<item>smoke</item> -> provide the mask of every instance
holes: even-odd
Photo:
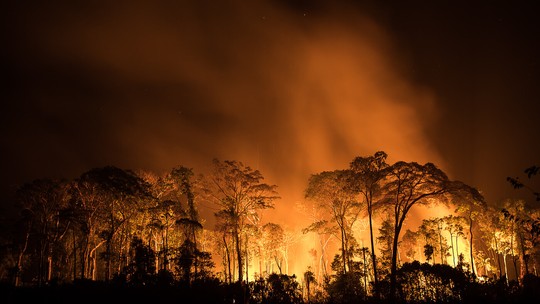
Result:
[[[7,139],[26,151],[35,151],[36,138],[43,143],[39,153],[24,152],[19,156],[25,160],[7,167],[39,177],[46,175],[75,175],[94,167],[111,164],[126,168],[164,172],[180,164],[204,172],[214,157],[239,160],[261,171],[269,183],[277,184],[282,199],[262,220],[277,222],[298,230],[307,224],[296,216],[294,205],[303,199],[303,191],[310,174],[326,170],[345,168],[355,156],[366,156],[380,150],[387,152],[391,162],[398,160],[425,162],[430,161],[444,167],[443,159],[430,144],[426,134],[437,116],[435,98],[430,91],[408,80],[409,68],[382,27],[354,7],[316,7],[306,10],[281,2],[227,1],[175,1],[171,2],[131,1],[126,5],[115,1],[104,4],[67,4],[58,8],[46,3],[21,12],[27,19],[14,25],[17,29],[17,42],[9,50],[21,89],[9,91],[12,102],[26,101],[31,110],[21,115],[13,105],[11,121],[29,125]],[[3,144],[2,148],[14,155],[19,152]]]

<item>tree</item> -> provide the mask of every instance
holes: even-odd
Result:
[[[530,185],[523,182],[518,178],[520,177],[507,177],[507,181],[512,185],[514,189],[519,189],[523,188],[529,190],[533,195],[536,199],[536,201],[540,201],[540,191],[533,189]],[[536,176],[540,171],[540,166],[532,165],[534,166],[529,167],[524,170],[524,173],[526,173],[529,180],[534,176]]]
[[[456,258],[459,254],[459,249],[458,244],[459,238],[464,236],[463,230],[464,230],[465,219],[460,216],[449,215],[443,218],[445,230],[449,232],[450,236],[452,253],[453,262],[453,266],[456,267]],[[455,237],[455,243],[453,242]]]
[[[539,251],[540,239],[540,211],[536,210],[526,210],[525,205],[523,201],[519,201],[509,206],[504,206],[509,208],[508,209],[504,208],[502,212],[506,220],[515,223],[517,230],[516,232],[517,236],[519,249],[521,269],[521,278],[529,273],[530,258],[534,256],[534,251]]]
[[[448,201],[448,195],[466,194],[476,197],[480,196],[476,190],[458,181],[450,181],[444,172],[431,163],[421,165],[415,162],[406,162],[400,161],[390,166],[387,170],[387,181],[385,189],[388,196],[386,201],[393,214],[394,228],[394,237],[392,249],[392,257],[390,279],[390,298],[395,297],[396,285],[397,255],[399,236],[404,222],[411,208],[417,205],[425,205],[435,203]]]
[[[417,248],[418,250],[418,244],[419,232],[415,232],[410,230],[411,229],[407,229],[404,234],[402,238],[402,248],[409,262],[416,260],[416,254],[418,253]]]
[[[106,251],[104,254],[106,262],[105,273],[105,279],[109,281],[111,274],[111,268],[113,239],[119,229],[132,215],[136,214],[137,210],[134,206],[136,205],[137,201],[146,199],[150,197],[149,187],[151,186],[143,180],[131,170],[125,170],[112,166],[107,166],[102,168],[96,168],[82,174],[81,180],[96,185],[96,190],[98,191],[99,199],[104,202],[104,210],[108,223],[108,227],[102,230],[100,234],[106,245]]]
[[[17,192],[17,199],[23,208],[29,211],[31,222],[30,226],[34,231],[34,235],[37,236],[38,252],[38,285],[41,286],[44,281],[51,281],[53,270],[53,257],[56,255],[54,251],[66,234],[69,225],[62,217],[62,210],[66,208],[69,198],[68,183],[64,181],[47,179],[38,179],[30,183],[24,184]],[[28,239],[29,235],[28,232],[22,252],[23,255],[28,245]],[[21,266],[19,262],[17,267],[20,271]],[[22,261],[21,257],[17,260]]]
[[[350,163],[350,169],[352,172],[352,177],[353,189],[361,195],[366,205],[369,223],[371,248],[371,254],[373,269],[373,274],[375,286],[378,284],[377,265],[374,242],[373,225],[372,221],[373,213],[377,205],[376,197],[380,195],[381,183],[385,177],[385,169],[389,166],[386,162],[387,154],[382,151],[378,151],[373,156],[363,157],[357,157]]]
[[[155,283],[155,276],[156,266],[154,257],[155,253],[148,245],[144,245],[142,240],[137,237],[133,237],[131,244],[131,250],[130,254],[132,257],[132,262],[124,268],[123,273],[131,284],[139,286],[148,285]]]
[[[435,251],[437,234],[433,224],[435,222],[428,220],[424,219],[422,223],[419,227],[418,232],[424,239],[424,254],[426,258],[427,264],[432,259]]]
[[[454,199],[456,203],[456,212],[466,218],[468,223],[469,237],[469,253],[471,265],[470,265],[473,275],[476,276],[476,271],[475,269],[473,249],[474,239],[474,226],[476,219],[482,212],[486,210],[487,205],[481,193],[476,189],[464,184],[462,184],[459,189],[462,191],[456,191]]]
[[[434,234],[434,242],[429,244],[436,248],[440,256],[441,264],[446,264],[446,258],[448,255],[449,246],[448,246],[446,238],[443,235],[444,222],[443,218],[433,218],[423,220],[421,227],[423,226],[427,229]],[[438,249],[437,247],[438,244]]]
[[[276,191],[276,186],[263,183],[264,176],[258,171],[246,166],[242,162],[234,161],[220,161],[216,159],[213,162],[213,172],[209,179],[210,196],[214,203],[218,206],[219,210],[216,214],[219,217],[226,218],[230,227],[234,246],[236,251],[238,268],[238,282],[243,281],[243,277],[244,259],[242,243],[242,234],[246,223],[251,216],[255,216],[259,210],[273,208],[273,202],[279,198]]]
[[[328,212],[334,225],[338,227],[339,235],[338,237],[341,242],[341,250],[342,266],[343,274],[347,272],[352,262],[352,255],[351,246],[353,243],[352,227],[357,219],[360,212],[360,205],[355,199],[354,194],[351,190],[348,183],[350,176],[350,172],[345,170],[336,170],[334,171],[325,171],[318,174],[311,175],[305,193],[305,197],[316,202],[318,207]]]
[[[385,275],[389,273],[392,257],[392,247],[394,236],[394,232],[392,220],[388,218],[383,220],[379,228],[379,235],[377,239],[379,246],[380,254],[381,258],[379,259],[381,263],[382,268],[380,269],[382,274]]]
[[[266,272],[272,272],[272,269],[271,265],[276,265],[278,268],[280,274],[282,274],[282,265],[285,257],[284,257],[282,248],[284,247],[285,233],[283,229],[280,225],[273,223],[268,223],[263,226],[262,241],[263,239],[263,246],[267,260],[266,261],[267,266],[266,267]]]
[[[307,267],[309,268],[304,272],[304,282],[306,289],[307,298],[307,302],[308,304],[310,303],[311,289],[312,288],[310,288],[312,284],[316,284],[316,281],[314,273],[311,271],[311,267]]]
[[[174,181],[178,192],[186,198],[187,207],[181,219],[177,220],[177,224],[181,224],[186,230],[186,238],[190,240],[197,248],[197,231],[201,231],[202,227],[201,221],[196,204],[197,190],[200,187],[198,179],[194,179],[194,174],[192,169],[181,166],[173,169],[169,176],[170,179]]]
[[[146,182],[150,185],[150,191],[152,199],[150,201],[147,208],[143,208],[145,212],[139,217],[140,221],[139,226],[144,228],[144,235],[143,239],[151,245],[155,253],[156,265],[156,269],[161,270],[169,269],[169,244],[171,237],[170,233],[173,229],[176,222],[183,210],[181,204],[178,200],[176,193],[177,191],[175,182],[171,177],[170,173],[163,176],[159,176],[151,172],[139,171],[137,174]]]
[[[328,253],[328,247],[336,234],[337,230],[335,226],[330,224],[329,220],[328,211],[318,208],[318,203],[304,201],[304,202],[297,204],[298,209],[302,211],[305,216],[311,221],[310,225],[302,230],[302,234],[306,234],[312,232],[316,233],[317,235],[320,248],[320,255],[317,254],[317,250],[313,247],[310,252],[314,259],[316,267],[315,270],[317,281],[322,282],[326,276],[327,277],[329,268]]]

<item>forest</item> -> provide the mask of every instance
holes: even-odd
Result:
[[[278,185],[267,184],[261,172],[237,160],[213,160],[211,172],[201,174],[188,167],[179,166],[162,175],[111,166],[91,169],[73,180],[37,179],[19,186],[14,202],[8,202],[16,212],[3,214],[0,224],[0,275],[3,303],[66,303],[161,302],[204,303],[523,303],[540,298],[540,280],[538,276],[540,257],[540,194],[526,183],[538,175],[540,167],[534,166],[526,169],[522,179],[508,177],[508,185],[520,193],[529,191],[527,200],[509,198],[503,202],[486,202],[480,190],[458,180],[451,180],[436,164],[399,161],[388,164],[386,152],[378,151],[372,155],[355,157],[345,168],[314,173],[307,179],[303,205],[286,208],[300,208],[309,224],[298,231],[289,229],[277,220],[265,221],[261,215],[267,210],[275,207],[280,198]],[[442,206],[452,212],[440,216],[433,214],[421,220],[417,229],[409,229],[408,223],[417,207]],[[292,247],[303,237],[314,241],[303,252],[306,268],[293,274],[289,266],[293,262]],[[212,207],[214,218],[205,218],[200,214],[201,204]],[[367,242],[359,241],[362,232]]]

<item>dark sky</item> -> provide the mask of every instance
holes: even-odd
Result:
[[[452,177],[479,188],[492,203],[520,195],[506,183],[506,176],[522,176],[523,168],[540,163],[539,117],[540,113],[540,21],[531,1],[487,1],[483,4],[464,1],[235,1],[2,1],[2,52],[1,171],[1,191],[6,198],[22,183],[44,177],[72,178],[91,168],[112,165],[128,169],[142,169],[161,173],[181,164],[203,172],[213,158],[236,159],[261,170],[269,182],[277,184],[283,197],[279,210],[285,210],[300,199],[309,174],[346,167],[355,156],[368,156],[381,149],[388,153],[391,161],[434,162]]]

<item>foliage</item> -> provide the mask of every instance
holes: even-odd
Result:
[[[354,193],[349,186],[350,172],[345,170],[337,170],[333,171],[327,171],[312,175],[309,179],[305,193],[305,197],[316,202],[318,208],[326,211],[329,215],[331,224],[338,232],[336,236],[341,242],[342,271],[347,272],[351,266],[354,255],[353,251],[355,240],[353,235],[352,228],[358,217],[360,212],[360,205],[356,199]],[[320,221],[314,224],[324,223]],[[311,230],[317,227],[312,227]]]
[[[300,288],[295,276],[290,276],[283,274],[272,273],[266,278],[260,278],[250,283],[249,287],[250,289],[250,303],[266,303],[270,304],[287,303],[303,303],[303,301]]]
[[[507,181],[511,184],[514,189],[519,189],[524,188],[530,191],[536,199],[536,201],[540,201],[540,192],[536,189],[534,189],[529,185],[523,182],[518,178],[520,177],[507,177]],[[529,167],[524,170],[524,172],[529,180],[534,176],[536,176],[540,171],[540,166],[532,165],[534,166]]]
[[[365,300],[365,291],[363,287],[362,280],[362,274],[358,271],[352,271],[345,273],[340,273],[332,277],[332,278],[325,288],[328,294],[328,299],[329,303],[338,303],[342,304],[351,303],[357,303]]]
[[[378,151],[373,156],[363,157],[356,157],[350,164],[351,175],[349,180],[352,186],[353,191],[360,193],[364,200],[368,216],[371,248],[371,255],[374,281],[375,287],[378,282],[377,262],[374,243],[373,222],[373,212],[376,211],[380,204],[379,197],[383,194],[381,193],[382,181],[384,180],[388,166],[386,162],[387,154],[383,151]]]
[[[464,299],[467,285],[470,284],[466,275],[458,270],[447,265],[438,264],[432,265],[425,263],[421,264],[417,261],[403,264],[397,272],[397,282],[399,298],[409,303],[430,302],[443,303],[454,302],[458,302]]]
[[[216,216],[220,222],[220,226],[223,232],[230,235],[236,255],[238,282],[243,281],[245,264],[247,263],[245,246],[247,242],[243,237],[247,224],[251,221],[252,223],[258,221],[258,210],[273,208],[274,202],[277,198],[276,186],[263,183],[264,176],[258,171],[237,161],[220,161],[215,159],[213,163],[214,167],[213,172],[208,181],[208,187],[211,199],[219,209]],[[230,265],[232,255],[228,254],[227,263]]]
[[[325,171],[311,176],[305,194],[317,209],[310,218],[311,224],[301,231],[318,233],[320,252],[312,248],[308,257],[315,267],[303,273],[301,283],[287,272],[288,248],[296,239],[295,234],[276,223],[262,222],[260,211],[272,207],[277,197],[275,186],[264,184],[261,173],[235,161],[214,161],[215,172],[203,179],[188,168],[180,166],[163,175],[119,169],[111,166],[89,170],[74,180],[41,179],[22,185],[17,193],[17,216],[2,216],[0,241],[0,278],[3,283],[17,286],[6,293],[21,299],[61,303],[85,293],[87,303],[102,302],[122,294],[126,302],[180,300],[190,303],[246,303],[356,303],[384,300],[413,303],[439,302],[488,303],[524,302],[532,297],[539,297],[540,282],[534,273],[540,263],[540,213],[519,200],[508,200],[496,208],[487,207],[480,192],[462,182],[449,180],[443,172],[432,164],[421,165],[403,162],[388,165],[383,151],[372,156],[355,159],[346,170]],[[399,237],[410,210],[417,205],[431,205],[437,203],[453,203],[458,214],[424,220],[417,231],[408,230]],[[354,223],[371,212],[376,216],[377,242],[371,249],[380,251],[376,271],[367,247],[360,248],[354,236],[363,231]],[[211,200],[218,207],[216,228],[209,231],[198,211],[198,202]],[[215,273],[211,252],[223,258],[222,277]],[[421,256],[424,248],[431,264],[413,261]],[[332,240],[342,241],[338,252],[331,252],[332,246]],[[450,248],[455,267],[445,265]],[[327,256],[335,256],[331,270],[327,269]],[[539,173],[535,166],[526,172],[529,178]],[[247,277],[257,266],[259,278]],[[458,248],[466,238],[471,245]],[[461,251],[470,250],[467,262]],[[372,266],[380,280],[369,271]]]
[[[156,284],[156,279],[155,272],[156,274],[155,253],[149,246],[144,244],[140,238],[134,237],[131,243],[131,250],[132,262],[127,266],[124,269],[117,280],[125,280],[128,284],[137,286],[152,285]]]
[[[187,238],[178,250],[179,254],[175,261],[177,265],[177,269],[181,281],[189,284],[190,283],[195,280],[205,280],[213,277],[212,272],[214,265],[210,253],[206,252],[200,251],[193,242],[188,239]]]

